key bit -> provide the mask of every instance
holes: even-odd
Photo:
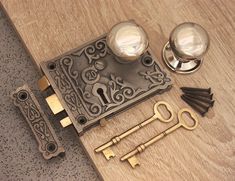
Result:
[[[113,138],[108,142],[95,149],[96,154],[97,153],[102,152],[106,159],[109,160],[111,159],[109,158],[115,157],[115,155],[113,151],[111,150],[110,146],[114,145],[115,144],[116,144],[121,140],[119,136],[117,136]]]
[[[132,156],[134,157],[130,157],[128,160],[129,164],[133,167],[131,168],[134,168],[139,165],[140,167],[140,163],[136,157],[137,156]]]
[[[107,160],[111,160],[109,159],[112,158],[116,156],[112,150],[110,149],[112,148],[107,147],[109,148],[107,148],[103,150],[102,151],[102,152]]]
[[[143,144],[141,144],[138,146],[133,150],[128,153],[122,157],[121,158],[120,160],[123,161],[127,160],[132,167],[132,168],[136,168],[134,167],[141,164],[139,162],[138,160],[135,155],[136,155],[144,151],[149,144],[147,142]]]

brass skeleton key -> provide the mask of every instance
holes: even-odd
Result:
[[[173,111],[170,105],[167,103],[163,101],[158,101],[154,106],[154,115],[150,118],[131,128],[121,134],[114,137],[109,141],[97,148],[95,150],[96,153],[102,152],[107,160],[115,156],[114,152],[112,151],[110,147],[113,145],[117,144],[123,139],[128,136],[137,131],[143,127],[158,119],[159,120],[166,123],[172,121],[173,117]],[[170,117],[167,119],[166,119],[161,115],[159,111],[159,107],[160,105],[164,105],[169,112],[170,113]]]
[[[146,142],[137,146],[136,148],[128,153],[122,157],[121,156],[121,161],[123,161],[128,160],[128,161],[133,168],[135,168],[136,165],[140,165],[137,158],[134,156],[142,152],[148,147],[161,139],[179,128],[182,127],[188,130],[192,130],[196,128],[198,125],[198,120],[194,112],[189,109],[185,108],[183,109],[181,109],[178,113],[178,123],[176,124],[152,138]],[[184,119],[182,118],[182,114],[184,113],[188,113],[193,121],[193,125],[188,125]]]

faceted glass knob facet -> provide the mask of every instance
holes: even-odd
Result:
[[[148,39],[147,35],[142,27],[131,21],[127,21],[129,22],[122,22],[118,24],[115,25],[110,31],[107,36],[106,41],[107,39],[107,44],[114,54],[118,57],[127,62],[131,62],[136,60],[144,53],[145,53],[148,47]]]
[[[168,67],[174,71],[180,73],[190,73],[195,71],[199,69],[199,68],[202,63],[202,59],[208,50],[210,42],[208,34],[204,28],[196,23],[187,22],[181,24],[174,28],[170,35],[169,42],[164,46],[163,51],[163,59]]]

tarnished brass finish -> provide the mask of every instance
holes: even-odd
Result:
[[[32,92],[27,85],[18,88],[17,89],[16,91],[12,93],[12,99],[14,100],[14,104],[19,108],[26,120],[32,130],[39,145],[39,150],[42,154],[45,159],[51,159],[51,158],[59,155],[63,155],[65,151],[54,131],[48,119],[39,104],[36,98]]]
[[[111,159],[110,158],[115,156],[115,155],[111,149],[110,147],[113,145],[117,144],[123,139],[128,136],[137,131],[143,127],[158,119],[159,121],[167,123],[173,120],[173,111],[171,107],[168,103],[163,101],[158,101],[154,106],[154,115],[150,118],[135,126],[129,129],[121,134],[114,137],[111,140],[97,148],[95,150],[96,153],[103,152],[104,155],[107,160]],[[171,116],[167,119],[164,118],[159,111],[159,107],[162,105],[165,106],[168,111],[169,111],[170,115]],[[108,149],[110,151],[104,151]],[[109,153],[112,152],[112,154]]]
[[[57,94],[52,94],[52,95],[46,98],[46,101],[48,104],[53,113],[56,114],[64,110],[63,106],[61,105],[60,101],[56,95]]]
[[[38,85],[40,90],[43,91],[47,89],[49,86],[50,88],[50,84],[47,78],[45,77],[47,76],[43,76],[42,78],[38,80]]]
[[[60,119],[60,123],[62,126],[64,128],[72,124],[72,122],[69,117],[67,117],[63,118],[61,121]]]
[[[137,147],[122,157],[121,158],[120,160],[123,161],[128,160],[128,161],[133,168],[135,168],[136,165],[140,165],[135,155],[140,153],[142,152],[148,147],[161,139],[174,131],[179,128],[182,127],[188,130],[192,130],[196,128],[198,125],[198,120],[195,113],[189,109],[187,108],[183,108],[185,109],[181,109],[178,113],[178,123],[174,125],[166,130],[155,136],[146,142],[137,146]],[[182,115],[188,113],[193,121],[193,123],[194,124],[190,125],[183,119]]]

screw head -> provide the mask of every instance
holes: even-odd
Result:
[[[97,70],[103,70],[106,66],[104,62],[103,61],[97,60],[94,65]]]

